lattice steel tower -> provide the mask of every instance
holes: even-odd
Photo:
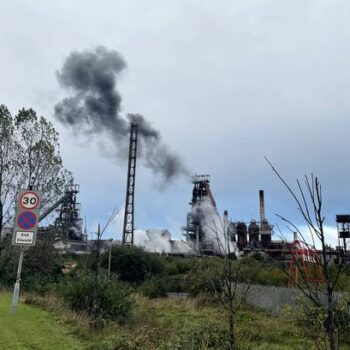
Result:
[[[126,245],[133,245],[134,241],[134,203],[135,181],[136,166],[137,148],[137,124],[131,123],[130,130],[129,158],[128,163],[128,169],[127,184],[126,197],[125,208],[124,223],[123,232],[122,243]]]

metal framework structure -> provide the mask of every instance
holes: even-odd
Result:
[[[80,190],[79,185],[75,184],[70,184],[66,189],[63,197],[50,208],[49,208],[47,212],[41,215],[45,217],[49,211],[51,211],[56,207],[60,206],[58,210],[59,215],[55,220],[54,226],[57,232],[61,239],[70,240],[83,240],[82,225],[82,220],[80,216],[80,209],[81,205],[77,201],[77,195]]]
[[[342,240],[343,246],[344,251],[346,252],[347,248],[347,244],[346,240],[349,239],[350,239],[350,215],[336,215],[336,219],[338,234],[339,241]]]
[[[137,151],[137,124],[131,122],[130,131],[129,158],[128,163],[127,188],[126,191],[126,195],[125,210],[123,231],[122,244],[127,245],[134,245],[134,204],[135,182],[136,167]]]
[[[210,189],[210,175],[197,175],[196,173],[196,175],[192,177],[192,182],[194,186],[192,194],[192,199],[191,203],[192,207],[202,200],[208,197],[210,201],[214,208],[216,208],[216,203],[214,199],[213,195]]]
[[[297,285],[302,282],[311,283],[324,283],[324,278],[322,270],[320,258],[315,250],[308,247],[305,243],[298,240],[294,240],[294,242],[290,244],[290,251],[291,257],[289,267],[289,275],[288,286]]]
[[[192,177],[192,182],[194,186],[192,193],[192,199],[190,203],[191,207],[191,212],[188,213],[187,218],[187,223],[184,228],[184,234],[187,240],[195,244],[195,248],[198,254],[210,255],[214,255],[214,247],[213,242],[208,241],[204,242],[203,241],[204,234],[202,225],[202,221],[204,218],[205,213],[203,213],[200,204],[204,201],[209,201],[209,202],[213,209],[213,211],[217,213],[216,204],[215,200],[210,188],[210,175],[197,175]]]

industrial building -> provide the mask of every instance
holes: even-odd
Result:
[[[281,245],[281,242],[272,242],[272,238],[273,227],[268,221],[265,216],[264,190],[259,191],[260,221],[252,220],[248,223],[240,221],[228,221],[228,228],[223,228],[224,224],[217,211],[216,203],[210,187],[210,175],[195,175],[192,179],[193,186],[192,197],[190,204],[191,209],[187,216],[187,222],[183,229],[187,241],[191,243],[195,251],[202,255],[223,255],[226,245],[221,241],[221,251],[215,248],[215,241],[220,239],[221,234],[224,240],[229,240],[233,251],[237,253],[241,253],[253,250],[262,250],[277,248],[275,244]],[[211,216],[216,230],[215,234],[210,234],[211,228],[207,229],[208,223],[208,216]]]
[[[171,254],[196,255],[225,255],[233,253],[238,256],[255,252],[261,252],[275,259],[288,260],[293,242],[273,240],[273,227],[265,216],[265,207],[264,190],[259,191],[259,206],[260,216],[258,220],[252,220],[248,222],[229,220],[225,215],[222,219],[217,210],[216,202],[210,186],[210,175],[195,175],[191,178],[193,187],[190,203],[190,207],[183,230],[185,240],[173,240],[169,231],[165,229],[134,230],[134,213],[136,173],[138,126],[131,122],[130,130],[129,159],[128,163],[126,196],[123,231],[122,240],[114,240],[113,244],[138,245],[151,252]],[[90,253],[95,249],[95,240],[88,241],[87,232],[83,232],[83,221],[80,215],[80,204],[77,199],[79,191],[79,185],[71,184],[65,190],[61,198],[39,216],[39,221],[43,220],[52,213],[57,213],[53,224],[40,228],[40,232],[47,232],[46,236],[51,238],[56,248],[65,253],[85,254]],[[337,215],[336,219],[339,236],[339,246],[334,250],[330,249],[330,253],[337,259],[342,252],[346,253],[347,244],[346,240],[350,239],[350,215]],[[111,239],[100,242],[103,250],[109,249],[112,243]],[[1,239],[12,233],[12,228],[4,228],[1,233]]]

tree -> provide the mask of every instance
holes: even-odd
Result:
[[[20,169],[17,157],[19,153],[19,146],[15,139],[14,132],[14,121],[9,111],[6,106],[0,104],[0,233],[2,230],[3,225],[7,223],[11,217],[10,214],[15,198],[19,188],[18,179],[18,174]]]
[[[21,109],[14,118],[5,105],[0,105],[0,223],[0,233],[4,226],[9,224],[13,218],[15,202],[20,188],[27,188],[30,184],[34,189],[42,191],[42,196],[43,210],[53,204],[62,194],[66,186],[72,182],[72,175],[64,168],[59,149],[58,134],[51,123],[43,117],[39,118],[33,109]]]
[[[329,349],[334,350],[338,349],[337,333],[341,330],[337,321],[338,312],[336,294],[337,287],[341,273],[345,270],[346,263],[344,254],[341,254],[337,265],[334,264],[329,253],[329,247],[326,241],[326,236],[324,224],[326,219],[323,213],[323,207],[322,188],[318,178],[311,174],[311,176],[305,176],[304,188],[297,179],[298,194],[291,188],[267,158],[265,158],[278,178],[280,179],[294,200],[300,213],[310,232],[311,236],[315,238],[320,247],[321,258],[314,261],[321,270],[324,279],[324,283],[316,283],[308,280],[301,262],[296,261],[296,267],[302,279],[298,280],[292,275],[288,271],[286,272],[293,281],[295,285],[302,293],[311,304],[317,312],[322,322],[320,331],[326,336],[320,339],[315,335],[315,344],[318,349]],[[296,231],[308,248],[313,249],[306,241],[303,234],[298,227],[289,220],[279,215],[282,220],[288,224],[292,231]]]
[[[226,309],[228,313],[228,349],[233,350],[238,348],[238,340],[235,331],[235,322],[237,313],[246,300],[247,295],[249,291],[251,282],[254,276],[243,276],[247,283],[243,284],[239,283],[242,279],[243,268],[243,258],[236,259],[235,253],[230,238],[228,220],[228,214],[225,210],[223,221],[219,220],[219,227],[213,220],[213,225],[206,225],[208,229],[212,232],[212,238],[216,239],[219,249],[221,257],[215,262],[208,260],[204,261],[204,269],[206,274],[204,287],[210,295]]]

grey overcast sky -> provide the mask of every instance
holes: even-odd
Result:
[[[91,231],[98,221],[104,223],[116,203],[123,206],[126,177],[126,163],[109,161],[101,156],[96,143],[105,143],[103,139],[93,141],[75,137],[53,118],[53,108],[63,95],[55,75],[71,51],[90,49],[103,45],[122,54],[128,65],[117,85],[123,99],[123,113],[142,113],[162,134],[163,140],[182,158],[191,172],[211,174],[212,187],[220,212],[227,208],[233,220],[248,220],[258,217],[258,189],[265,189],[267,217],[275,224],[277,212],[301,224],[293,202],[264,160],[267,155],[290,183],[312,171],[319,176],[323,185],[327,225],[334,227],[335,213],[350,213],[349,111],[350,65],[350,2],[331,0],[274,0],[207,1],[203,0],[95,1],[1,0],[0,15],[0,103],[6,104],[14,114],[20,107],[31,107],[50,119],[61,134],[61,147],[66,167],[73,171],[76,181],[81,184],[81,203]],[[161,191],[157,178],[140,165],[137,170],[136,223],[137,228],[165,227],[170,229],[175,237],[180,238],[191,194],[191,183],[183,177]],[[112,237],[120,236],[120,217],[107,233]]]

